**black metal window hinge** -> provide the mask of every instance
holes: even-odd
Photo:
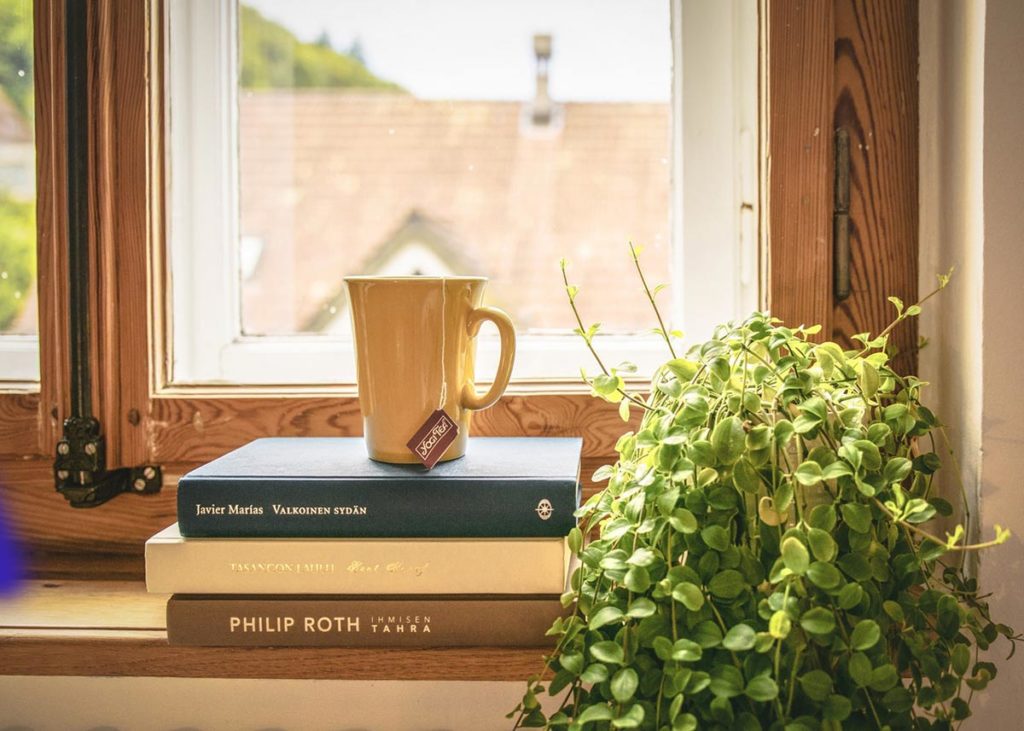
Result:
[[[89,217],[88,140],[89,118],[87,80],[88,46],[87,14],[89,4],[75,0],[65,0],[65,19],[68,228],[68,261],[70,386],[71,414],[63,423],[63,437],[57,444],[54,472],[56,490],[66,498],[72,507],[95,507],[124,492],[155,493],[161,489],[162,471],[156,464],[107,470],[104,438],[100,423],[92,414],[91,391],[91,364],[89,358]]]
[[[833,283],[835,300],[842,301],[851,295],[850,248],[850,150],[849,133],[847,129],[840,127],[835,131],[834,146],[834,202],[833,225]]]
[[[72,507],[96,507],[125,492],[148,494],[159,492],[162,485],[162,472],[159,466],[151,465],[105,470],[105,444],[98,420],[92,417],[72,416],[65,420],[63,438],[58,442],[54,471],[56,488],[69,502]]]

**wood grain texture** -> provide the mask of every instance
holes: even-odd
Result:
[[[150,190],[149,182],[150,46],[148,2],[99,0],[90,5],[90,91],[92,154],[91,177],[91,231],[96,277],[93,307],[97,315],[94,330],[94,401],[106,438],[108,467],[132,466],[147,460],[145,427],[142,421],[149,394],[148,359],[148,273]],[[129,418],[133,409],[140,419]]]
[[[58,568],[67,568],[74,562],[91,575],[104,571],[108,555],[142,556],[143,541],[155,532],[151,526],[168,526],[176,520],[175,490],[150,496],[123,495],[98,508],[74,509],[55,491],[52,473],[52,463],[47,457],[34,460],[0,462],[0,481],[3,485],[2,498],[5,518],[12,525],[15,535],[30,558],[43,562],[48,558],[56,562]],[[30,568],[46,569],[45,563]]]
[[[35,0],[35,91],[37,191],[37,232],[41,390],[40,454],[51,458],[54,454],[70,404],[69,319],[67,287],[68,275],[67,260],[68,230],[65,80],[64,53],[64,4],[47,0]]]
[[[53,581],[32,580],[24,583],[16,594],[0,601],[0,628],[9,629],[95,630],[100,629],[165,630],[165,607],[168,596],[147,593],[139,581]],[[109,610],[114,604],[119,608],[115,613]]]
[[[0,629],[0,675],[237,678],[375,680],[467,680],[520,681],[543,668],[543,649],[481,648],[420,649],[413,650],[324,648],[209,648],[168,646],[164,631],[97,630],[77,631]]]
[[[0,455],[7,457],[28,457],[54,453],[66,402],[65,384],[69,381],[66,357],[67,330],[66,276],[66,198],[63,42],[63,3],[35,0],[33,7],[33,72],[35,79],[34,108],[35,132],[37,299],[40,358],[40,389],[24,393],[0,393]]]
[[[833,2],[824,0],[770,0],[766,6],[764,91],[767,155],[765,218],[768,236],[767,304],[772,314],[790,325],[821,324],[825,333],[831,332],[832,254],[832,156]]]
[[[304,396],[274,397],[171,397],[157,396],[150,401],[149,424],[149,459],[159,462],[207,461],[258,437],[271,436],[356,436],[362,434],[362,422],[357,400],[350,397]],[[616,407],[586,394],[552,394],[548,395],[505,396],[492,408],[473,414],[472,434],[483,436],[579,436],[584,439],[584,455],[595,456],[611,454],[618,438],[623,432],[636,427],[636,418],[628,426],[619,418]]]
[[[896,295],[909,305],[918,299],[918,3],[913,0],[835,0],[835,98],[834,127],[848,130],[851,143],[851,297],[835,305],[832,337],[852,348],[851,334],[881,331],[896,315],[886,296]],[[900,353],[895,366],[904,373],[916,369],[916,319],[911,319],[894,332],[893,340]]]
[[[397,680],[520,680],[541,669],[543,650],[509,648],[389,649],[301,648],[208,648],[168,646],[165,629],[166,595],[147,594],[141,582],[38,582],[28,582],[20,596],[0,602],[0,675],[49,675],[187,677]]]
[[[41,421],[41,400],[39,392],[26,392],[24,393],[0,393],[0,455],[15,457],[23,457],[37,455],[41,449],[39,425]]]

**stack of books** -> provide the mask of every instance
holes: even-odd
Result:
[[[270,438],[257,440],[183,476],[178,486],[178,522],[152,537],[146,544],[147,590],[172,595],[167,606],[167,635],[171,644],[209,646],[347,646],[351,647],[544,646],[546,629],[564,612],[559,599],[566,586],[570,553],[566,542],[579,502],[580,439],[571,438],[471,438],[465,456],[427,471],[418,465],[393,465],[369,461],[360,438]]]

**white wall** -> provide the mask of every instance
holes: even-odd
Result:
[[[982,559],[981,578],[984,589],[993,591],[992,608],[994,617],[1024,631],[1024,587],[1021,574],[1024,539],[1024,394],[1021,384],[1024,357],[1024,120],[1024,3],[1019,0],[988,0],[985,23],[984,152],[984,281],[982,293],[982,370],[983,376],[981,486],[980,495],[982,526],[987,533],[995,522],[1010,526],[1015,535],[1012,542]],[[984,697],[974,726],[981,728],[986,722],[993,728],[1021,728],[1020,702],[1024,694],[1024,665],[1019,657],[1006,664],[990,695]]]
[[[1015,532],[1010,542],[980,556],[979,574],[983,591],[992,591],[991,606],[994,618],[1024,631],[1024,589],[1020,576],[1024,530],[1024,430],[1017,424],[1024,412],[1024,392],[1017,384],[1024,352],[1024,128],[1024,3],[1019,0],[935,0],[921,3],[921,292],[932,289],[935,273],[956,264],[954,283],[922,317],[922,331],[932,342],[921,354],[922,377],[935,384],[930,395],[949,428],[980,535],[990,539],[998,522]],[[1019,702],[1024,693],[1024,667],[1019,656],[1006,664],[988,691],[975,697],[975,715],[968,728],[1021,728]],[[1009,648],[1004,642],[992,656],[999,661]]]

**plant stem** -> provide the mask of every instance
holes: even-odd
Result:
[[[975,551],[999,545],[1003,542],[997,538],[983,543],[970,544],[949,546],[947,541],[940,538],[920,528],[913,524],[897,518],[881,501],[872,496],[873,501],[891,521],[905,528],[926,540],[944,546],[951,551]]]
[[[636,270],[648,299],[657,318],[661,333],[666,343],[673,358],[677,357],[668,332],[666,328],[659,309],[656,304],[654,297],[647,283],[641,267],[639,263],[639,255],[633,243],[629,241],[629,246]]]
[[[904,314],[900,314],[883,329],[874,339],[878,339],[887,337],[897,325],[910,316]],[[915,306],[919,307],[944,289],[949,280],[943,283],[911,306]],[[854,356],[861,357],[873,348],[866,346]]]
[[[586,329],[583,324],[580,314],[574,302],[574,297],[569,290],[571,286],[568,281],[566,269],[563,264],[562,269],[563,280],[570,305],[578,325],[581,336],[599,367],[606,376],[612,375],[600,357],[593,345],[590,338],[586,333]],[[637,398],[620,388],[616,391],[635,404],[648,411],[652,410],[650,406],[642,400]]]

